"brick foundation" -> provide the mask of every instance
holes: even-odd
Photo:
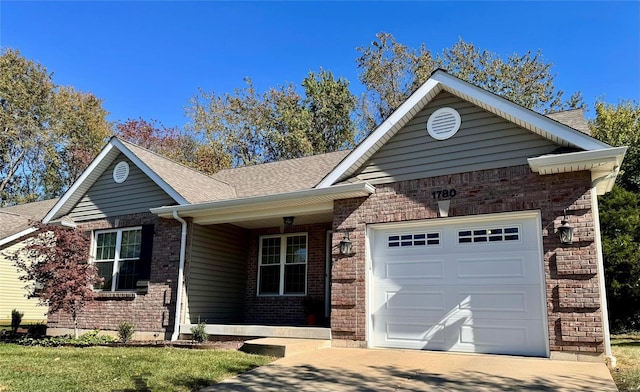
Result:
[[[454,217],[528,210],[540,210],[541,214],[549,335],[549,343],[551,351],[564,351],[586,353],[600,353],[604,352],[602,314],[600,310],[601,302],[597,276],[597,260],[591,194],[591,177],[588,171],[544,176],[532,172],[527,165],[486,170],[378,185],[375,193],[366,198],[339,200],[334,203],[333,230],[348,230],[356,254],[351,257],[341,256],[335,249],[342,237],[335,234],[332,273],[331,324],[333,338],[347,341],[343,345],[363,345],[366,339],[365,253],[365,234],[367,224],[406,221],[436,218],[438,213],[437,201],[432,198],[433,191],[456,188],[457,194],[451,201],[449,216]],[[568,222],[574,227],[574,244],[562,247],[555,233],[566,208]]]

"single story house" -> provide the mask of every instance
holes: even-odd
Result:
[[[43,322],[47,320],[48,307],[40,305],[38,298],[29,298],[29,293],[25,286],[29,283],[19,279],[22,274],[11,260],[6,257],[23,248],[30,237],[34,234],[35,230],[31,225],[31,221],[41,221],[47,213],[56,203],[57,199],[47,200],[0,208],[0,324],[11,324],[11,310],[15,309],[23,313],[23,323]]]
[[[176,338],[201,320],[209,333],[218,335],[297,336],[314,333],[331,339],[334,346],[399,348],[507,354],[586,360],[610,355],[597,196],[611,190],[627,148],[610,146],[589,136],[581,110],[543,116],[438,70],[355,149],[222,171],[210,177],[114,137],[44,218],[45,223],[71,218],[79,228],[92,233],[92,257],[104,279],[99,298],[79,318],[80,328],[114,330],[122,320],[135,322],[140,338]],[[49,330],[62,333],[73,326],[67,314],[49,315]],[[306,327],[305,310],[316,313],[318,326]]]

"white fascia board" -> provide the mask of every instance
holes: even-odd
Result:
[[[592,185],[596,190],[598,195],[604,194],[610,191],[615,183],[616,178],[620,170],[620,166],[628,147],[613,147],[605,149],[554,155],[547,155],[528,159],[529,165],[533,172],[537,172],[542,175],[561,173],[579,170],[589,170],[591,173]]]
[[[563,172],[568,165],[574,165],[587,166],[590,170],[606,164],[612,164],[615,166],[620,166],[628,147],[613,147],[596,150],[576,152],[563,154],[559,154],[545,155],[528,159],[529,165],[533,172],[538,172],[542,174],[547,174]]]
[[[150,168],[139,158],[121,142],[116,137],[112,141],[115,146],[129,159],[141,169],[146,175],[179,204],[183,205],[190,203],[185,199],[172,187],[167,183]]]
[[[96,169],[102,160],[111,152],[114,147],[112,142],[116,139],[112,137],[112,140],[108,143],[74,183],[64,194],[42,220],[42,222],[46,224],[50,222],[50,221],[67,202],[73,194],[77,192],[78,190],[88,178]]]
[[[375,192],[375,188],[371,185],[367,183],[353,183],[318,189],[319,188],[315,188],[292,192],[265,196],[257,196],[244,198],[177,206],[170,206],[154,208],[150,209],[150,212],[159,216],[168,218],[172,217],[174,211],[185,217],[208,214],[206,215],[226,214],[244,211],[248,212],[247,219],[251,214],[251,210],[255,211],[259,215],[258,211],[263,211],[274,206],[278,208],[284,209],[305,204],[317,204],[319,198],[324,198],[334,200],[347,197],[358,197],[367,196]]]
[[[24,230],[7,237],[0,239],[0,246],[3,246],[24,236],[26,236],[36,231],[37,231],[37,229],[32,227],[29,228]]]
[[[326,188],[331,186],[369,151],[375,152],[379,147],[372,150],[379,141],[402,119],[410,113],[411,109],[415,106],[428,94],[438,86],[439,82],[430,78],[417,90],[396,110],[346,157],[315,187],[318,188]]]
[[[508,100],[439,70],[433,74],[431,79],[438,81],[444,85],[446,90],[454,94],[459,93],[481,102],[496,109],[501,112],[519,119],[527,123],[534,127],[549,133],[579,148],[586,150],[596,150],[610,147],[609,145],[547,117],[509,101]]]

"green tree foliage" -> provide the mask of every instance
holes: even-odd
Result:
[[[75,181],[102,145],[104,140],[111,132],[106,119],[107,112],[102,108],[102,101],[93,95],[77,91],[72,88],[54,85],[51,74],[41,65],[22,56],[19,51],[8,49],[0,53],[0,188],[1,206],[60,195]]]
[[[613,332],[622,332],[631,330],[640,331],[640,196],[636,193],[624,189],[616,185],[611,192],[600,198],[600,217],[607,295],[611,324]]]
[[[591,124],[592,134],[600,140],[613,146],[629,146],[617,180],[617,184],[610,193],[600,197],[599,206],[606,282],[611,324],[614,331],[640,330],[640,151],[640,104],[628,101],[621,101],[615,105],[600,101],[596,103],[596,118]]]
[[[615,105],[599,101],[595,103],[596,116],[595,120],[591,123],[592,133],[595,137],[604,142],[613,146],[629,146],[621,168],[621,172],[618,178],[618,183],[623,187],[628,190],[636,192],[640,192],[640,105],[636,102],[626,101],[622,101]]]
[[[385,119],[438,68],[442,68],[451,74],[482,88],[495,93],[515,103],[539,112],[549,112],[583,106],[580,93],[574,93],[568,100],[563,101],[564,92],[554,89],[554,76],[551,72],[552,64],[545,62],[540,52],[528,52],[523,55],[514,54],[505,59],[493,52],[482,50],[461,39],[451,47],[434,56],[423,43],[418,49],[410,48],[396,41],[391,34],[380,32],[370,46],[356,48],[362,54],[356,60],[360,81],[368,88],[360,103],[362,121],[369,131]]]
[[[190,100],[190,105],[187,109],[187,114],[192,120],[190,130],[203,137],[207,144],[219,144],[228,156],[232,157],[232,166],[240,166],[293,158],[332,151],[353,146],[355,127],[351,115],[355,107],[355,97],[350,93],[347,81],[341,78],[335,79],[331,72],[322,70],[318,73],[309,73],[302,83],[305,92],[304,96],[300,95],[293,84],[289,84],[268,89],[265,93],[257,93],[251,79],[245,79],[245,88],[237,89],[231,94],[220,95],[202,90]]]

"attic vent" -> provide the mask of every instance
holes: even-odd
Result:
[[[445,107],[437,110],[430,116],[427,122],[427,129],[429,134],[436,140],[444,140],[453,136],[460,128],[461,120],[459,113],[454,108]]]
[[[127,162],[125,161],[120,161],[115,167],[113,171],[113,178],[116,183],[120,183],[124,182],[127,178],[129,174],[129,166]]]

